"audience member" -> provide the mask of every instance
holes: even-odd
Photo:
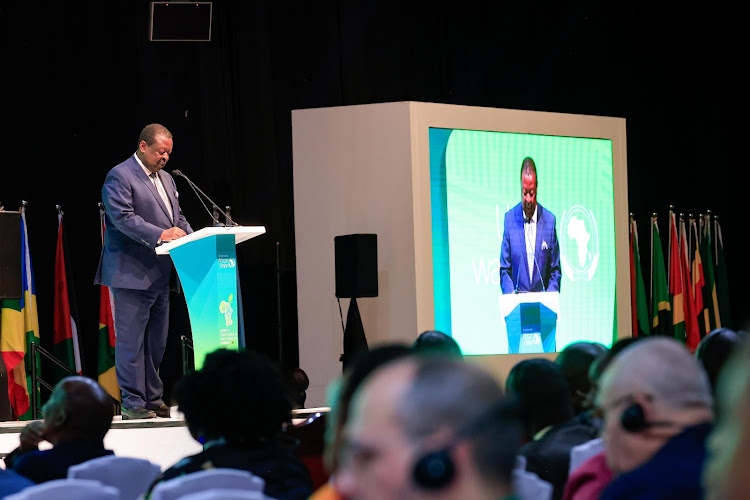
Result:
[[[352,365],[343,378],[333,384],[329,391],[329,399],[333,401],[329,424],[326,430],[326,437],[325,460],[328,471],[333,477],[338,467],[339,457],[342,444],[344,426],[348,418],[351,400],[353,395],[365,379],[378,368],[397,359],[403,358],[411,354],[412,350],[405,345],[397,344],[386,344],[361,353],[354,361]],[[316,491],[311,500],[324,500],[341,498],[330,483]]]
[[[451,336],[439,331],[426,331],[421,333],[412,345],[412,349],[418,354],[435,355],[441,355],[454,358],[462,358],[462,352],[459,345]]]
[[[650,337],[642,340],[626,349],[615,358],[602,377],[597,403],[604,416],[604,437],[607,462],[615,477],[602,494],[602,499],[635,498],[702,498],[700,475],[705,458],[705,441],[711,429],[713,416],[711,391],[707,376],[698,362],[682,344],[665,337]]]
[[[345,498],[408,499],[415,498],[496,500],[511,495],[510,480],[513,464],[520,438],[520,427],[515,419],[503,406],[501,389],[490,376],[475,366],[457,360],[429,357],[411,357],[385,365],[369,377],[354,396],[350,417],[345,424],[345,441],[340,464],[335,477],[336,486]]]
[[[300,409],[305,407],[306,395],[306,391],[309,386],[309,379],[306,373],[303,369],[297,367],[286,371],[284,374],[284,381],[288,396],[292,405],[292,409]]]
[[[642,339],[637,337],[627,337],[619,340],[612,345],[610,349],[605,351],[596,358],[590,365],[588,373],[590,388],[587,406],[595,407],[595,401],[598,390],[599,382],[603,373],[617,355],[624,350],[629,347],[634,343]]]
[[[549,360],[537,358],[522,361],[513,367],[506,382],[506,391],[508,395],[516,398],[520,405],[524,432],[527,442],[519,449],[519,455],[525,457],[527,470],[553,486],[553,498],[561,499],[568,474],[571,448],[595,438],[597,434],[597,429],[581,422],[573,416],[569,385],[561,367]]]
[[[746,340],[747,334],[742,331],[736,332],[727,328],[720,328],[712,331],[702,339],[696,350],[695,354],[697,358],[703,366],[707,374],[713,392],[715,395],[717,382],[721,370],[737,347]]]
[[[205,447],[201,453],[185,458],[163,473],[157,482],[209,468],[228,468],[246,470],[265,480],[265,495],[278,499],[305,499],[312,493],[312,483],[307,469],[294,455],[294,442],[280,435],[282,424],[291,420],[291,406],[285,394],[281,375],[266,358],[250,351],[240,352],[220,349],[207,355],[202,369],[185,375],[175,387],[176,399],[192,436]],[[222,401],[222,407],[217,408],[215,401]]]
[[[605,455],[603,441],[600,437],[575,447],[571,451],[571,460],[574,450],[579,459],[584,452],[589,456],[575,469],[571,465],[569,477],[564,489],[563,500],[597,500],[603,491],[612,479],[613,475],[607,464]],[[596,413],[594,406],[598,385],[602,374],[617,355],[638,340],[637,338],[626,338],[618,341],[609,349],[601,353],[591,364],[588,371],[589,384],[590,388],[585,406],[592,407],[583,414],[590,415],[590,422],[601,431],[601,417],[593,415]]]
[[[561,351],[556,359],[556,364],[561,367],[570,388],[570,395],[574,415],[580,415],[589,407],[587,398],[591,388],[589,376],[589,369],[594,360],[608,349],[604,345],[593,342],[576,342],[570,344]]]
[[[36,483],[65,478],[69,467],[94,458],[113,454],[104,448],[103,440],[110,427],[113,415],[113,409],[109,395],[94,381],[84,377],[74,376],[65,378],[57,384],[43,408],[44,420],[31,422],[20,432],[20,446],[5,458],[6,466]],[[43,441],[47,441],[53,445],[51,449],[40,451],[37,446]]]
[[[732,355],[726,367],[719,376],[717,390],[718,424],[710,436],[708,441],[709,455],[704,472],[704,483],[707,500],[744,499],[750,498],[750,477],[747,472],[750,468],[750,343],[745,342]]]

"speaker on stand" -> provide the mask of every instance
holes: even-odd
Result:
[[[343,365],[343,371],[347,370],[357,354],[368,350],[367,342],[356,299],[364,297],[378,297],[377,234],[350,234],[335,237],[335,270],[336,298],[351,298],[347,315],[346,325],[344,326],[342,313],[343,341],[343,353],[340,359]]]

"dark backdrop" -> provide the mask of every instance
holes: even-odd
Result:
[[[740,15],[727,7],[642,6],[593,1],[546,4],[530,2],[434,2],[430,8],[399,2],[329,2],[214,1],[213,41],[205,43],[148,43],[147,37],[149,2],[141,0],[57,2],[2,0],[0,11],[3,146],[0,199],[9,210],[27,199],[30,243],[35,268],[43,345],[51,335],[56,202],[63,206],[69,232],[82,334],[89,373],[95,375],[98,293],[92,283],[100,249],[97,208],[105,172],[134,152],[138,133],[145,124],[156,120],[170,128],[176,140],[169,168],[180,168],[222,205],[231,205],[234,217],[245,225],[266,225],[267,234],[239,248],[249,346],[279,358],[279,331],[283,331],[283,366],[294,366],[298,361],[291,135],[291,109],[409,100],[624,117],[627,121],[629,204],[640,225],[643,252],[647,252],[649,213],[660,212],[665,242],[667,206],[674,203],[679,211],[698,213],[710,208],[722,217],[736,325],[744,324],[742,305],[749,298],[741,280],[746,167],[742,144],[747,143],[748,61]],[[171,332],[164,372],[168,387],[179,374],[179,335],[187,330],[185,314],[178,311]],[[183,209],[194,228],[210,224],[209,219],[182,180],[177,179]]]

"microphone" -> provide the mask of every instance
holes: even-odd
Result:
[[[519,288],[520,272],[520,268],[517,272],[517,278],[515,288],[515,292],[513,293],[518,294],[519,292]]]
[[[546,286],[545,288],[543,277],[540,270],[536,260],[535,257],[535,253],[533,256],[533,261],[538,273],[540,277],[541,285],[542,283],[543,292],[546,292]]]
[[[218,205],[185,175],[178,168],[171,171],[173,175],[185,178],[208,213],[213,221],[215,226],[226,226],[226,224],[222,224],[211,212],[203,201],[198,193],[199,193],[209,201],[219,212],[225,216],[228,223],[233,226],[238,226],[239,224],[235,223],[225,212],[218,208]]]

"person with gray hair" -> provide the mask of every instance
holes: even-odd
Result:
[[[510,480],[516,453],[520,443],[520,426],[513,412],[503,399],[501,389],[492,377],[477,367],[453,359],[410,357],[384,366],[373,373],[355,395],[350,416],[344,430],[344,445],[335,480],[336,489],[344,498],[373,499],[389,498],[408,499],[414,498],[495,500],[511,495]]]
[[[20,431],[20,446],[5,458],[5,466],[37,483],[66,478],[69,467],[96,458],[113,454],[113,452],[104,448],[103,440],[110,428],[114,412],[111,398],[97,382],[83,376],[71,376],[63,379],[56,385],[49,398],[42,408],[44,420],[36,420],[29,423]],[[39,450],[39,445],[44,440],[53,445],[51,449]]]
[[[705,371],[684,345],[665,337],[653,337],[640,341],[625,349],[604,372],[596,404],[604,415],[604,437],[607,462],[615,477],[602,494],[601,499],[638,498],[703,498],[703,493],[700,478],[706,455],[706,439],[712,428],[713,414],[713,402],[710,385]]]

